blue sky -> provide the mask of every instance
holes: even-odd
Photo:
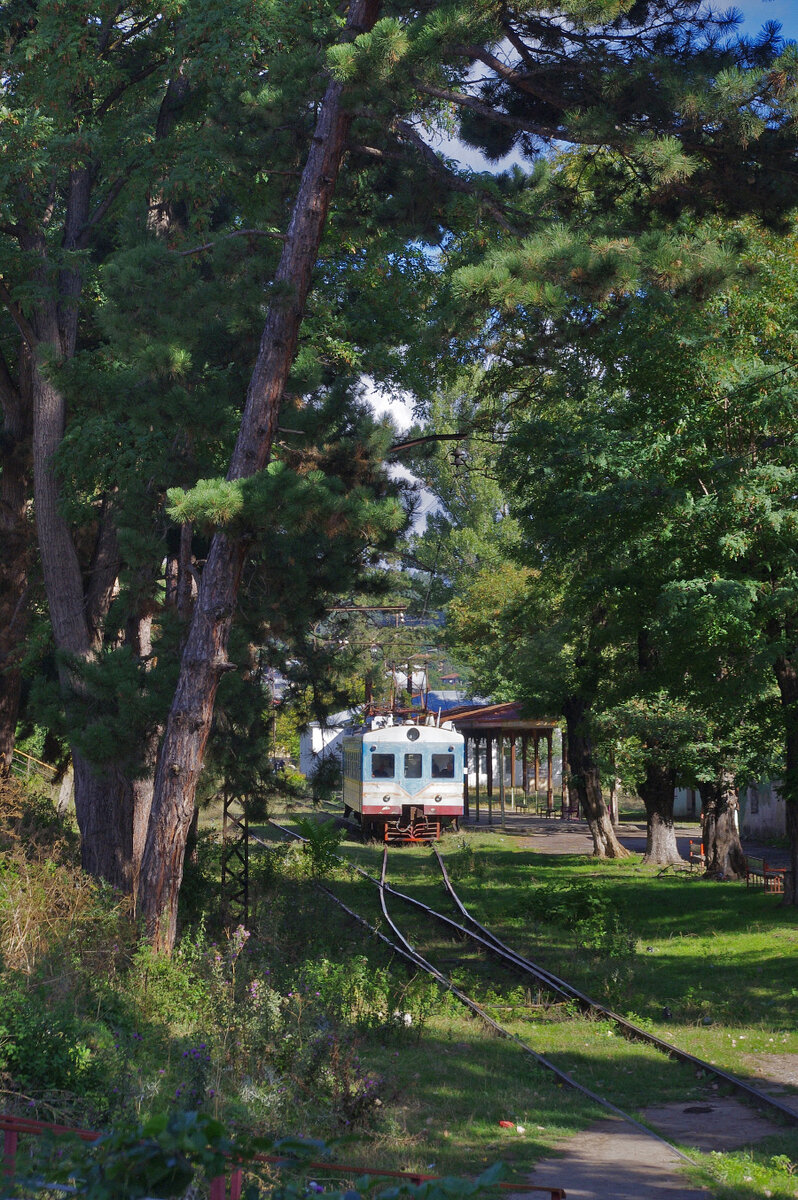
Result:
[[[745,31],[755,33],[766,21],[775,20],[782,24],[785,37],[798,39],[798,0],[739,0],[733,6],[741,11],[745,17]],[[722,3],[715,6],[721,8],[725,7]]]

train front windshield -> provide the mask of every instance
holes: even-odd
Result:
[[[422,778],[423,758],[421,753],[406,753],[404,757],[404,777],[408,779],[418,779]]]
[[[395,774],[395,757],[393,753],[373,753],[371,757],[371,775],[373,779],[393,779]]]
[[[454,779],[454,754],[450,753],[440,753],[431,755],[431,774],[433,779]]]

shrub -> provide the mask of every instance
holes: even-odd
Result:
[[[315,803],[328,803],[340,793],[341,785],[341,763],[337,757],[329,755],[317,759],[309,776],[313,799]]]
[[[213,830],[201,830],[197,835],[195,843],[185,858],[184,871],[179,898],[179,912],[182,926],[198,924],[207,908],[209,897],[219,893],[221,885],[221,872],[222,846],[218,835]]]
[[[334,818],[318,821],[303,817],[297,817],[296,824],[299,832],[306,839],[302,849],[309,862],[312,873],[318,875],[327,873],[335,866],[337,853],[346,831],[339,827]]]
[[[469,877],[478,878],[484,877],[486,870],[486,862],[484,856],[476,854],[469,840],[465,837],[461,837],[458,842],[457,849],[446,858],[446,867],[451,880],[455,882]]]
[[[0,779],[0,850],[23,854],[30,861],[47,860],[76,865],[78,860],[79,838],[71,819],[58,813],[51,797],[49,786],[34,778],[24,784],[13,778]]]
[[[635,953],[636,939],[630,932],[626,914],[604,886],[578,880],[533,888],[522,901],[522,915],[572,929],[577,943],[589,950],[614,957],[628,957]]]
[[[5,981],[0,984],[0,1070],[22,1087],[85,1093],[99,1087],[100,1077],[96,1056],[88,1041],[86,1028],[71,1014],[53,1008],[34,993]]]
[[[0,858],[0,957],[6,967],[30,975],[46,962],[56,990],[74,987],[78,977],[106,980],[115,974],[117,964],[133,941],[136,932],[129,918],[130,901],[81,871],[52,861],[30,861],[20,848]]]

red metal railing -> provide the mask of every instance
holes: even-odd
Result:
[[[24,1134],[35,1136],[47,1133],[57,1136],[70,1134],[90,1143],[102,1136],[99,1132],[69,1127],[0,1113],[0,1128],[4,1133],[3,1156],[3,1174],[8,1180],[15,1177],[19,1135]],[[414,1184],[436,1180],[440,1176],[390,1170],[382,1170],[325,1162],[307,1162],[302,1164],[305,1169],[323,1174],[344,1174],[350,1177],[369,1176],[390,1179],[404,1179]],[[230,1173],[229,1184],[225,1175],[210,1180],[210,1200],[240,1200],[243,1180],[242,1168],[236,1167]],[[530,1184],[498,1183],[497,1188],[515,1193],[546,1193],[551,1200],[567,1200],[564,1188]],[[287,1163],[286,1157],[267,1155],[255,1155],[252,1161],[276,1165]]]

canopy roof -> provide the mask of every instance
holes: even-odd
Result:
[[[535,718],[522,715],[522,704],[516,701],[480,706],[466,706],[456,709],[450,709],[446,714],[446,719],[452,722],[459,732],[469,736],[500,734],[507,736],[550,732],[561,725],[560,719],[546,718]]]

